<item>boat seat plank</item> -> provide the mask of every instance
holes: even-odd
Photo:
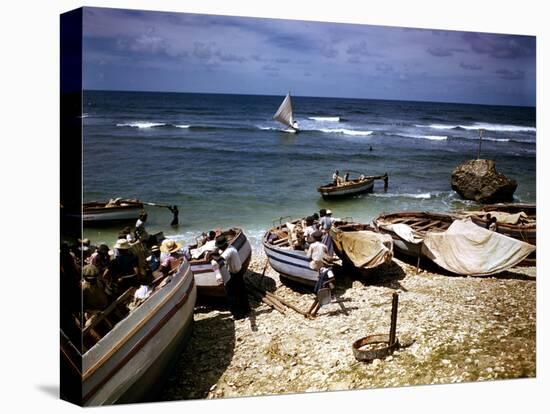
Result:
[[[131,296],[135,290],[134,287],[130,287],[103,311],[98,313],[90,318],[82,333],[86,335],[96,326],[102,321],[121,304],[127,300]]]
[[[426,230],[429,228],[433,229],[437,228],[438,225],[442,223],[441,222],[440,220],[433,221],[427,220],[430,222],[414,229],[417,231],[421,231]]]

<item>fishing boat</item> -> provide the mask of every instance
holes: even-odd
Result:
[[[462,275],[490,275],[509,269],[519,264],[535,251],[535,246],[478,226],[470,218],[460,219],[447,214],[423,212],[402,212],[391,214],[384,214],[374,219],[374,224],[377,231],[388,234],[392,237],[396,252],[420,260],[421,257],[429,259],[445,270]]]
[[[298,133],[299,129],[298,125],[293,116],[293,110],[291,97],[289,92],[283,100],[281,104],[276,112],[273,116],[273,119],[281,123],[287,127],[283,132],[294,133]]]
[[[479,211],[465,211],[454,214],[458,217],[470,217],[474,223],[482,227],[486,227],[487,223],[487,214],[490,214],[497,219],[497,232],[505,235],[531,244],[536,245],[536,207],[532,204],[495,204],[486,206]]]
[[[196,288],[190,266],[187,261],[183,261],[174,273],[165,277],[161,276],[153,282],[153,292],[141,303],[132,308],[127,305],[133,301],[135,288],[131,287],[103,311],[92,316],[81,329],[82,333],[82,344],[75,344],[61,331],[61,368],[74,373],[74,379],[82,382],[81,405],[92,406],[120,403],[132,403],[150,399],[158,388],[173,362],[174,357],[178,356],[191,333],[196,295]]]
[[[368,277],[373,269],[383,264],[391,263],[393,256],[393,244],[392,237],[386,234],[382,234],[375,231],[375,228],[368,224],[341,221],[333,223],[330,230],[330,234],[335,252],[342,260],[344,269],[350,269],[364,277]]]
[[[324,199],[346,197],[352,196],[364,193],[368,193],[373,191],[374,183],[374,178],[370,177],[362,177],[337,184],[331,183],[318,187],[317,190]]]
[[[282,276],[286,278],[304,285],[313,287],[319,278],[319,272],[310,268],[309,265],[310,260],[307,256],[306,252],[302,250],[294,250],[291,246],[291,233],[287,223],[280,223],[279,225],[271,228],[264,235],[262,241],[265,253],[269,262],[270,266]],[[295,220],[289,223],[294,225],[301,220]]]
[[[219,284],[216,279],[215,273],[210,261],[207,257],[207,252],[206,248],[203,252],[198,251],[197,244],[189,246],[191,254],[200,253],[199,258],[190,260],[191,269],[194,275],[197,288],[197,294],[201,297],[225,297],[225,290],[223,284]],[[242,263],[242,267],[240,273],[244,274],[247,270],[250,263],[252,253],[250,244],[242,229],[237,228],[233,228],[222,232],[225,236],[229,245],[234,246],[237,250]],[[226,266],[219,270],[223,273],[228,271]],[[223,275],[225,277],[229,278],[229,275]]]
[[[144,203],[138,200],[132,199],[124,199],[118,198],[107,202],[94,201],[83,204],[82,217],[84,224],[110,223],[115,222],[125,222],[137,220],[140,214],[144,209]]]

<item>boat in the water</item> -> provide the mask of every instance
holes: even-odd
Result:
[[[124,199],[119,198],[105,202],[94,201],[83,204],[82,215],[82,220],[84,224],[94,224],[120,222],[128,222],[137,220],[139,216],[144,210],[144,203],[138,200],[132,199]]]
[[[300,131],[298,125],[293,116],[292,100],[289,92],[283,100],[281,104],[276,112],[273,116],[273,119],[281,123],[287,127],[283,132],[293,133],[297,133]]]
[[[283,277],[307,286],[313,287],[319,278],[319,271],[310,269],[309,264],[310,260],[304,250],[296,250],[292,248],[291,232],[289,228],[289,223],[292,227],[301,220],[295,220],[288,223],[282,223],[268,230],[264,235],[262,241],[265,253],[271,267]]]
[[[61,332],[61,365],[65,372],[72,372],[75,381],[82,381],[81,405],[92,406],[120,403],[131,403],[149,400],[169,370],[174,358],[178,356],[191,333],[196,295],[196,287],[189,263],[185,259],[173,274],[158,277],[153,284],[153,291],[143,302],[134,307],[127,306],[132,302],[136,288],[129,288],[104,310],[92,316],[81,329],[82,335],[82,344],[72,343],[68,336]]]
[[[337,184],[331,183],[318,187],[317,190],[324,199],[347,197],[365,193],[373,192],[374,182],[374,178],[370,177],[361,177]]]
[[[392,237],[386,234],[382,234],[375,231],[374,227],[368,224],[340,221],[342,222],[334,222],[330,230],[330,234],[335,252],[342,260],[344,269],[351,269],[365,277],[369,276],[371,269],[375,268],[383,264],[391,263],[393,256],[393,244]]]
[[[377,230],[392,236],[396,252],[418,259],[427,258],[448,271],[462,275],[490,275],[509,269],[519,264],[535,251],[535,246],[484,228],[474,223],[470,218],[460,219],[447,214],[423,212],[403,212],[381,215],[373,221]]]
[[[208,250],[200,251],[196,244],[189,246],[192,256],[195,252],[200,253],[198,258],[190,260],[191,269],[194,275],[197,288],[197,295],[204,297],[225,297],[226,293],[223,284],[218,284],[215,273],[210,261],[207,256]],[[250,263],[252,253],[250,243],[241,228],[233,228],[222,232],[225,236],[229,245],[234,246],[237,250],[242,263],[241,273],[244,274],[247,270]],[[220,272],[227,272],[227,267],[221,267]]]

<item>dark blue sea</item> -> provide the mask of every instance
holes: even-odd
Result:
[[[260,236],[280,216],[303,217],[323,208],[332,208],[335,217],[347,217],[366,222],[383,212],[406,210],[450,211],[463,208],[475,208],[475,203],[462,201],[450,188],[451,172],[457,164],[477,156],[480,127],[484,129],[481,157],[494,160],[499,171],[518,181],[516,201],[536,202],[536,127],[535,108],[438,103],[305,97],[293,97],[294,114],[302,130],[300,134],[290,134],[280,131],[283,127],[271,119],[284,96],[225,95],[173,93],[85,91],[83,103],[84,168],[84,200],[88,201],[122,197],[137,198],[144,201],[179,205],[180,227],[170,228],[171,213],[166,209],[149,207],[148,231],[161,231],[189,243],[202,232],[218,227],[242,226],[257,247]],[[389,174],[389,189],[384,193],[382,181],[376,183],[374,193],[340,201],[324,201],[315,190],[318,186],[329,182],[335,169],[368,175]],[[85,228],[85,234],[95,242],[113,243],[119,228]]]

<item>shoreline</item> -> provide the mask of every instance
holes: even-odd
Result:
[[[189,345],[176,362],[158,401],[168,400],[234,397],[448,383],[531,377],[536,376],[536,267],[518,267],[494,276],[484,277],[449,276],[425,271],[415,274],[415,267],[394,258],[393,264],[374,269],[371,280],[345,275],[337,277],[334,293],[339,303],[332,303],[321,308],[316,318],[310,321],[291,309],[287,309],[284,315],[249,295],[252,311],[247,319],[234,321],[223,304],[200,306],[195,309],[195,329]],[[388,358],[367,363],[355,361],[350,344],[367,335],[389,332],[392,292],[399,293],[399,309],[397,323],[397,336],[402,343],[414,341],[411,345],[400,349]],[[251,263],[245,277],[271,290],[300,309],[307,310],[313,300],[313,294],[297,290],[282,284],[277,273],[269,266],[263,279],[261,274],[265,264],[265,252],[254,251]]]

